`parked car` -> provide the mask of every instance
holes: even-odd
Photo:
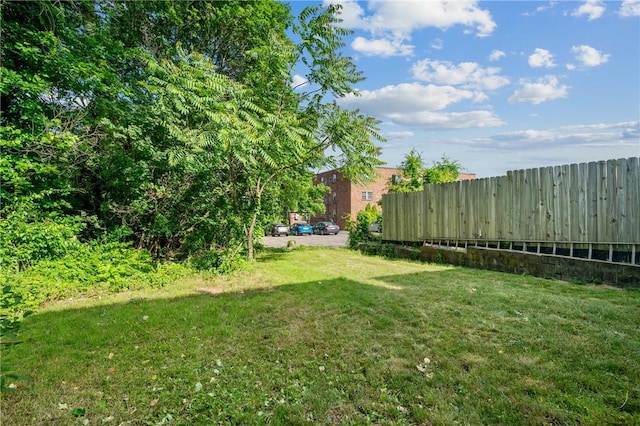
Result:
[[[278,236],[283,235],[288,236],[290,233],[289,227],[281,223],[276,223],[278,224],[272,224],[270,227],[270,232],[271,236]]]
[[[339,226],[332,222],[328,222],[320,222],[316,223],[313,227],[313,233],[321,235],[334,234],[338,234],[340,230]]]
[[[303,222],[298,222],[300,223],[295,223],[290,227],[290,231],[292,235],[303,235],[305,234],[310,235],[313,233],[313,229],[310,224]]]
[[[379,233],[381,232],[381,225],[379,222],[375,221],[371,223],[369,227],[370,232]]]

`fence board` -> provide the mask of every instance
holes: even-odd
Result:
[[[640,158],[633,158],[628,160],[627,165],[627,174],[626,185],[627,189],[626,194],[626,203],[625,214],[626,222],[629,226],[629,230],[626,235],[629,235],[629,242],[635,242],[640,241]]]
[[[492,177],[487,180],[487,187],[489,199],[488,207],[487,212],[487,223],[486,221],[487,233],[488,235],[494,238],[498,236],[498,228],[496,218],[497,190],[498,178]],[[500,213],[503,215],[503,212]]]
[[[599,161],[597,164],[597,179],[596,214],[597,220],[596,225],[597,239],[600,241],[608,241],[607,228],[607,199],[608,195],[607,188],[607,166],[605,161]]]
[[[619,228],[618,213],[620,193],[618,191],[618,176],[617,161],[606,161],[607,173],[607,178],[605,182],[607,189],[608,198],[606,204],[606,221],[605,225],[607,229],[607,237],[608,241],[613,241],[618,233]]]
[[[587,208],[588,204],[587,173],[588,167],[587,163],[582,163],[577,166],[577,172],[578,180],[576,184],[578,196],[578,211],[576,212],[577,222],[577,238],[574,237],[576,241],[582,241],[580,242],[588,241],[587,232],[588,215]]]
[[[571,175],[571,165],[560,166],[559,185],[559,201],[555,205],[560,224],[558,228],[560,234],[558,238],[559,241],[570,241],[571,229],[571,214],[572,210],[575,210],[575,202],[571,197],[571,188],[572,184]]]
[[[587,172],[587,195],[586,216],[587,230],[586,241],[598,241],[597,226],[598,187],[598,164],[595,162],[589,162]]]
[[[555,188],[554,175],[553,167],[546,167],[541,170],[540,177],[541,211],[540,209],[539,226],[540,235],[536,235],[534,239],[538,240],[553,241],[554,239],[554,224],[555,220],[554,211],[553,200]]]
[[[580,204],[580,193],[579,168],[577,164],[571,164],[569,167],[568,174],[569,178],[565,183],[565,193],[569,200],[569,211],[565,213],[567,216],[565,220],[567,227],[565,231],[567,240],[570,240],[572,234],[576,236],[580,235],[580,224],[579,220]],[[576,241],[580,241],[578,238]]]

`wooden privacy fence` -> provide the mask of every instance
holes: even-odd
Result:
[[[625,244],[635,253],[640,241],[640,158],[633,158],[510,171],[504,176],[441,184],[426,184],[423,191],[407,193],[391,193],[383,196],[383,241],[421,242],[440,240],[461,242],[478,241],[496,241],[503,245],[516,243],[520,246],[529,244],[547,246],[561,244],[573,248],[573,244],[619,245]]]

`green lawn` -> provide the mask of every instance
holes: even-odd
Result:
[[[640,424],[640,291],[581,285],[484,271],[370,257],[343,249],[299,249],[288,252],[263,252],[254,267],[230,277],[188,279],[159,290],[123,294],[99,300],[64,301],[26,319],[19,337],[23,342],[3,351],[1,359],[31,379],[17,382],[15,392],[2,394],[2,425],[134,425],[291,424],[562,425]]]

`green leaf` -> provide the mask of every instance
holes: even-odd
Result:
[[[75,417],[82,417],[86,415],[86,408],[82,407],[78,407],[71,410],[71,415]]]

